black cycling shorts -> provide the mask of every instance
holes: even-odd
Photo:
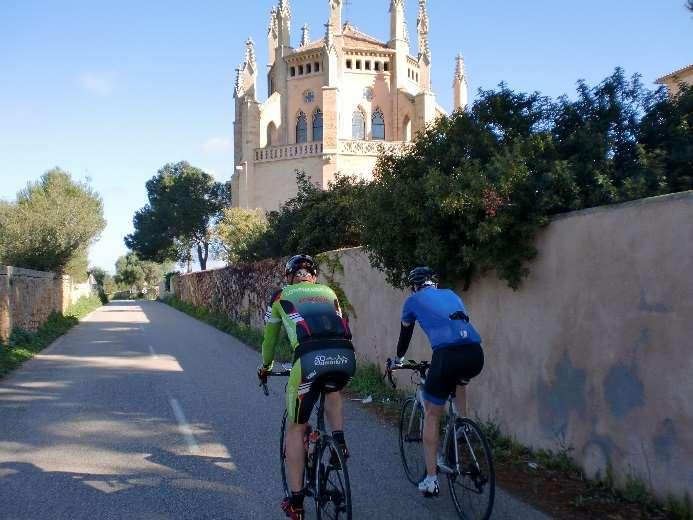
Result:
[[[472,343],[451,346],[434,350],[430,368],[427,375],[424,387],[424,398],[434,404],[443,406],[450,395],[454,395],[456,386],[460,385],[464,386],[473,378],[481,373],[484,363],[484,355],[480,344]]]
[[[353,348],[337,347],[331,347],[327,343],[327,348],[315,349],[303,354],[294,362],[286,392],[286,400],[288,421],[298,424],[304,424],[308,422],[313,408],[322,392],[328,393],[341,390],[346,386],[355,373],[356,365],[355,354]]]

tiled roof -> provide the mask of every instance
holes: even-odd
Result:
[[[656,80],[656,83],[662,83],[666,80],[680,75],[684,73],[693,72],[693,64],[692,64],[677,70],[671,73],[661,77]]]
[[[388,49],[387,45],[379,40],[360,31],[348,22],[344,25],[342,33],[345,41],[345,46],[372,49]]]

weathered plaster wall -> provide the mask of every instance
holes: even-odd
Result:
[[[693,311],[693,191],[615,206],[572,213],[557,219],[537,237],[538,256],[519,291],[510,290],[505,283],[491,276],[476,281],[463,298],[484,339],[486,366],[481,376],[469,387],[471,409],[482,418],[491,418],[523,444],[550,449],[572,448],[572,454],[592,476],[604,475],[609,465],[620,482],[632,475],[642,479],[660,494],[693,492],[693,355],[691,339]],[[372,269],[360,249],[339,251],[344,269],[343,288],[358,315],[351,323],[359,356],[381,364],[394,354],[399,328],[399,313],[406,294],[388,287],[382,274]],[[427,358],[431,353],[420,333],[408,355],[414,358]]]
[[[35,331],[48,317],[53,312],[64,312],[72,302],[71,298],[72,286],[70,277],[47,272],[43,272],[6,266],[0,266],[0,340],[6,341],[14,328],[20,328],[30,331]]]
[[[254,167],[255,185],[262,188],[255,192],[256,207],[262,208],[268,211],[278,209],[280,205],[297,194],[296,171],[304,171],[309,175],[315,184],[322,185],[322,171],[323,161],[322,156],[313,156],[279,161],[255,163]]]

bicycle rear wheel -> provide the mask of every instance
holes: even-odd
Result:
[[[467,520],[488,520],[492,513],[495,495],[495,473],[490,449],[483,433],[477,424],[466,418],[458,418],[454,427],[454,433],[449,435],[446,450],[448,462],[454,470],[455,460],[455,445],[457,445],[457,457],[459,471],[448,475],[448,480],[451,496],[460,518]]]
[[[412,397],[403,402],[401,411],[399,431],[399,442],[402,461],[407,478],[411,482],[416,485],[425,477],[426,471],[426,466],[423,445],[424,409],[416,398]]]
[[[290,496],[290,495],[287,477],[286,456],[286,449],[285,445],[286,439],[287,417],[287,413],[285,410],[283,417],[281,426],[280,439],[280,464],[283,488],[286,497]]]
[[[352,507],[349,477],[346,463],[341,450],[330,436],[323,437],[318,455],[315,461],[317,465],[316,492],[315,499],[318,520],[352,520]]]

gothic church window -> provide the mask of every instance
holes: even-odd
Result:
[[[314,65],[314,70],[316,73],[320,72],[320,66],[319,62],[315,62]]]
[[[356,69],[359,70],[361,69],[361,60],[356,60]]]
[[[374,65],[375,71],[380,71],[381,66],[380,62],[376,61]]]
[[[352,60],[346,60],[346,67],[347,69],[351,69],[352,67]]]
[[[383,114],[380,108],[376,108],[372,116],[372,138],[375,140],[385,140],[385,123]]]
[[[357,109],[352,116],[352,139],[359,140],[365,139],[365,119],[364,115],[361,111]]]
[[[290,69],[290,73],[291,77],[294,77],[296,74],[296,68],[292,66]]]
[[[296,143],[307,143],[307,119],[305,113],[300,112],[297,118],[296,131]]]
[[[304,71],[304,69],[303,65],[299,65],[298,68],[298,73],[299,75],[303,75]]]
[[[383,65],[383,69],[385,72],[389,71],[389,64],[388,62],[384,62]]]
[[[310,74],[312,70],[312,66],[309,62],[306,66],[306,73],[309,74]]]
[[[317,109],[313,115],[312,128],[313,134],[312,132],[313,141],[322,141],[323,137],[323,115],[320,109]]]

